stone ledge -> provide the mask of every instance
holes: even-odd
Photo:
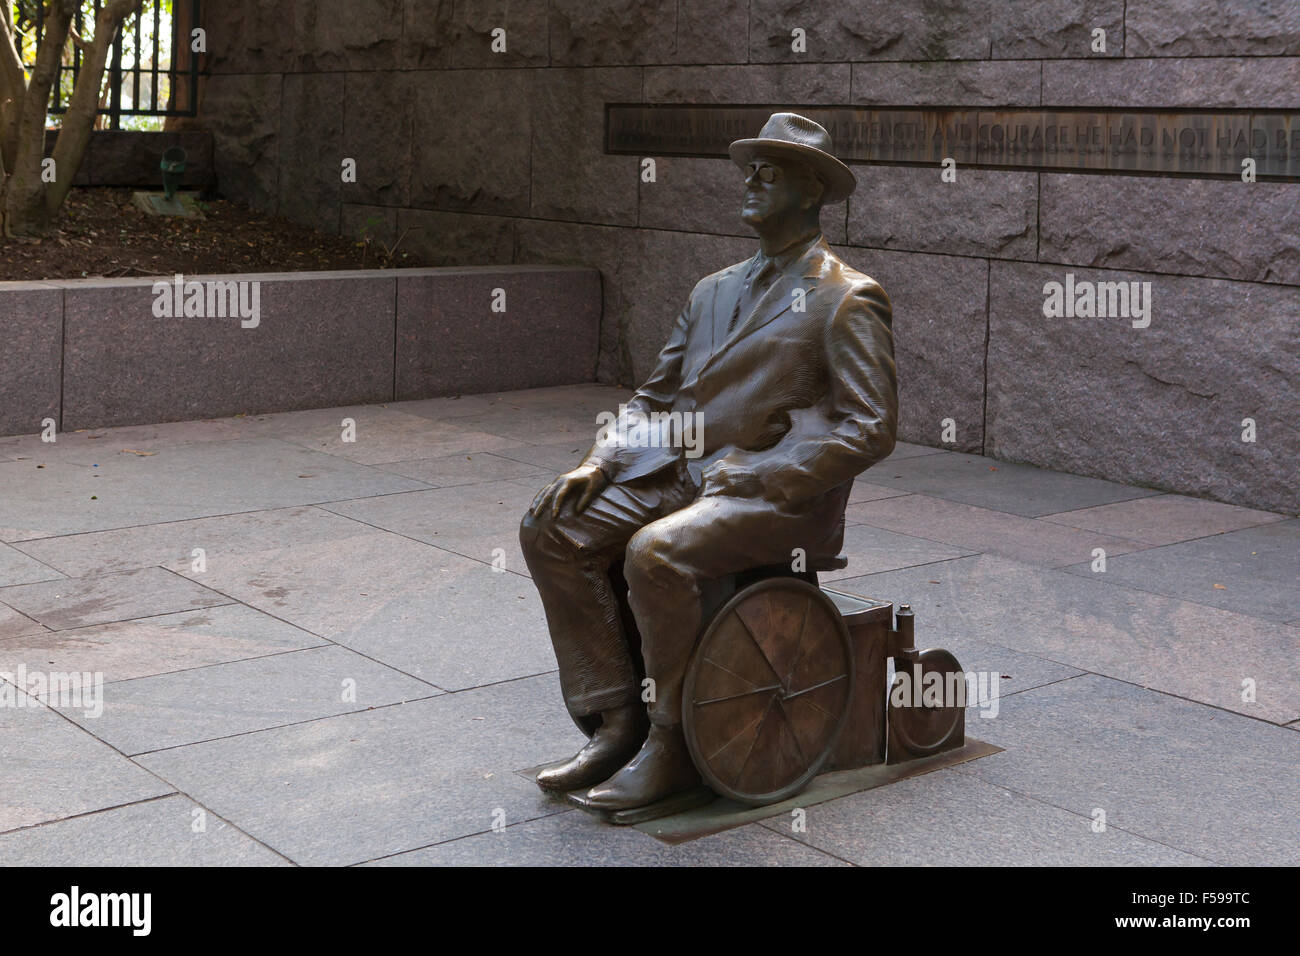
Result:
[[[224,298],[229,287],[212,287],[213,314],[174,318],[174,281],[164,277],[0,283],[0,332],[7,342],[4,387],[0,389],[0,435],[38,433],[43,418],[56,418],[62,430],[152,423],[459,394],[589,382],[594,379],[601,310],[600,274],[586,267],[524,266],[186,276],[187,283],[242,283],[243,300]],[[496,288],[505,289],[506,313],[492,312],[492,296]],[[157,282],[166,282],[172,294],[164,298]],[[203,312],[208,310],[209,287],[205,284]]]

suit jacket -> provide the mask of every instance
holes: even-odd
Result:
[[[692,476],[708,490],[708,466],[721,459],[747,469],[757,477],[763,498],[789,509],[822,513],[827,494],[846,500],[852,478],[890,453],[896,440],[897,398],[890,301],[878,283],[838,259],[820,236],[781,270],[747,317],[742,315],[730,335],[727,329],[753,259],[730,266],[699,281],[678,318],[650,376],[627,404],[629,412],[648,418],[655,412],[698,413],[702,428],[702,455],[686,461]],[[683,447],[637,447],[625,441],[598,442],[586,457],[615,483],[653,474],[683,458]],[[802,303],[793,293],[804,289]]]

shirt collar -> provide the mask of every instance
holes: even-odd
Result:
[[[757,258],[756,272],[765,268],[770,261],[778,271],[784,271],[790,264],[803,256],[809,249],[822,240],[824,234],[819,231],[807,239],[796,242],[786,247],[775,255],[771,256],[766,255],[760,247]]]

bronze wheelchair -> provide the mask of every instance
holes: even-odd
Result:
[[[817,574],[847,567],[846,557],[809,560],[807,570],[795,571],[786,565],[763,566],[705,583],[706,622],[687,669],[683,690],[683,729],[695,766],[710,789],[721,796],[752,807],[779,802],[797,795],[820,773],[909,760],[960,747],[964,744],[964,707],[950,701],[921,707],[889,701],[888,663],[894,660],[895,680],[923,681],[934,672],[945,687],[964,677],[955,656],[941,649],[918,651],[914,646],[914,616],[909,606],[865,599],[818,585]],[[635,620],[628,606],[621,562],[610,571],[640,679],[645,674]],[[599,716],[573,718],[589,737],[599,725]]]

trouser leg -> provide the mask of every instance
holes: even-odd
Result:
[[[540,595],[559,668],[562,691],[570,712],[580,717],[640,701],[640,686],[609,573],[611,563],[621,555],[629,539],[642,527],[688,502],[693,494],[675,471],[636,482],[609,485],[585,510],[576,514],[568,503],[558,516],[526,514],[521,523],[520,538],[524,557]]]

